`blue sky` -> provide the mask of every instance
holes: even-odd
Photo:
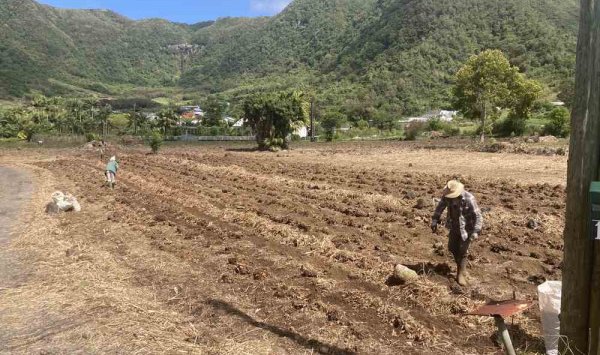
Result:
[[[94,9],[109,9],[133,19],[154,18],[162,18],[177,22],[192,23],[208,20],[213,20],[220,17],[253,16],[273,15],[281,11],[292,0],[37,0],[41,3],[63,8]]]

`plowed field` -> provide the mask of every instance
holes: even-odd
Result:
[[[441,151],[403,150],[398,144],[367,145],[319,146],[278,153],[260,153],[215,146],[169,148],[157,155],[148,155],[142,150],[117,150],[121,168],[114,192],[101,185],[104,163],[92,151],[61,152],[56,159],[34,164],[57,177],[57,185],[81,197],[85,212],[61,217],[62,232],[54,236],[64,248],[62,257],[93,285],[80,302],[93,311],[94,325],[80,341],[90,351],[110,350],[111,339],[117,351],[227,353],[418,354],[497,353],[493,320],[465,315],[488,300],[525,299],[536,302],[536,286],[546,279],[560,279],[564,206],[564,158]],[[452,279],[456,268],[446,248],[446,230],[432,234],[429,225],[435,202],[446,180],[459,176],[484,210],[484,232],[470,250],[470,286],[462,288]],[[532,309],[512,320],[510,330],[519,351],[543,352],[537,303]],[[416,283],[397,286],[387,281],[396,263],[407,265],[422,275]],[[93,278],[80,269],[95,269]],[[152,302],[152,309],[142,304],[142,299]],[[99,334],[112,334],[109,340]]]

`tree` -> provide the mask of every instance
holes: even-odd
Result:
[[[226,104],[220,101],[217,97],[213,96],[209,96],[203,107],[204,113],[203,121],[203,125],[209,127],[215,127],[224,125],[223,118],[226,108]]]
[[[535,82],[527,79],[519,73],[517,68],[512,66],[502,52],[498,50],[486,50],[480,54],[470,57],[466,63],[456,74],[456,84],[453,90],[455,105],[465,116],[472,119],[479,118],[481,127],[481,142],[485,140],[485,134],[489,124],[489,118],[498,114],[498,108],[510,108],[514,119],[518,118],[523,120],[528,118],[531,107],[541,91],[541,87]]]
[[[600,127],[600,46],[598,39],[597,25],[600,20],[597,1],[581,0],[579,41],[577,48],[576,83],[571,124],[572,130],[570,140],[567,180],[567,194],[564,237],[564,254],[562,271],[561,330],[562,339],[560,353],[591,354],[599,354],[598,338],[600,331],[600,288],[599,281],[600,263],[598,242],[591,239],[592,225],[590,221],[592,206],[589,194],[591,183],[599,179],[600,157],[600,141],[598,134]]]
[[[28,108],[16,108],[6,111],[0,118],[0,136],[7,137],[17,137],[29,141],[33,138],[33,135],[42,131],[48,128],[40,120],[35,111]]]
[[[161,110],[158,114],[157,126],[163,130],[163,135],[168,135],[172,127],[176,124],[179,118],[175,106],[171,104]]]
[[[143,124],[145,119],[144,115],[140,112],[138,112],[134,110],[129,113],[129,124],[131,129],[132,127],[134,135],[137,135],[138,131]]]
[[[252,128],[256,135],[256,139],[260,149],[264,150],[275,147],[286,149],[288,148],[288,137],[295,129],[307,124],[309,119],[310,105],[302,92],[293,91],[268,94],[256,94],[246,99],[244,103],[245,123]]]
[[[335,130],[341,127],[342,124],[346,122],[347,118],[345,115],[339,112],[327,112],[321,120],[321,126],[325,132],[325,136],[327,141],[333,141],[335,137]]]
[[[163,137],[159,130],[154,130],[151,135],[149,139],[148,143],[151,148],[153,154],[157,154],[159,150],[163,143]]]
[[[575,84],[572,79],[570,80],[566,80],[559,84],[558,89],[558,95],[556,95],[556,98],[565,103],[565,106],[570,109],[572,108],[575,101]]]

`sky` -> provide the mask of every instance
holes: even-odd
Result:
[[[203,21],[216,19],[220,17],[240,17],[269,16],[279,13],[292,0],[37,0],[41,3],[62,8],[85,9],[109,9],[133,19],[156,18],[161,18],[173,21],[192,24]]]

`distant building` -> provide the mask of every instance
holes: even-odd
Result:
[[[194,113],[189,111],[187,112],[182,113],[181,118],[185,120],[191,120],[195,118],[196,117]]]
[[[241,119],[237,119],[237,121],[235,121],[232,125],[232,127],[240,128],[244,126],[244,120],[242,117]]]
[[[179,112],[183,115],[182,116],[186,114],[191,113],[194,117],[199,118],[204,116],[204,113],[202,109],[198,106],[182,106],[179,108]]]
[[[560,107],[565,106],[565,103],[561,101],[554,101],[556,102],[552,102],[550,103],[554,106]]]
[[[426,122],[432,119],[437,118],[441,120],[441,121],[450,122],[455,118],[459,111],[438,110],[434,110],[427,113],[421,116],[411,117],[405,120],[405,122]]]

